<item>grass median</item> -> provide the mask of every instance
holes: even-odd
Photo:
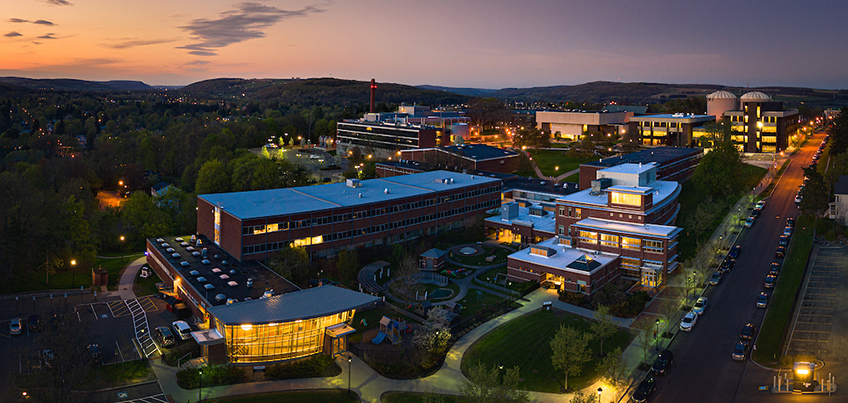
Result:
[[[802,216],[798,220],[788,253],[781,269],[779,281],[771,298],[756,344],[757,348],[754,352],[753,358],[760,363],[769,363],[778,362],[781,357],[783,337],[786,332],[790,330],[789,325],[795,302],[796,292],[802,283],[806,266],[813,242],[813,218],[808,216]]]

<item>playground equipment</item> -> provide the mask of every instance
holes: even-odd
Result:
[[[402,333],[407,332],[408,331],[408,327],[405,321],[395,320],[385,316],[383,316],[380,321],[380,332],[372,339],[372,343],[376,344],[380,344],[387,339],[395,345],[402,343]]]

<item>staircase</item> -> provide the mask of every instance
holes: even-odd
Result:
[[[124,300],[129,310],[132,315],[136,339],[141,347],[142,353],[146,358],[156,355],[161,354],[160,350],[154,341],[148,324],[146,313],[136,298],[131,300]]]

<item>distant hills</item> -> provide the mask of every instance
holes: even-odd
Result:
[[[140,81],[126,81],[122,80],[108,81],[91,81],[72,79],[36,79],[13,77],[0,77],[0,83],[21,87],[33,90],[51,90],[106,91],[124,91],[151,90],[154,88]]]
[[[462,104],[478,97],[489,97],[525,103],[544,102],[558,103],[565,102],[606,103],[611,102],[636,105],[655,104],[693,96],[701,97],[718,90],[725,90],[738,95],[751,91],[761,91],[793,107],[801,105],[826,107],[848,105],[848,90],[828,90],[798,87],[757,87],[749,88],[707,84],[626,83],[619,82],[598,81],[575,85],[493,89],[423,85],[415,86],[392,83],[378,83],[376,102],[388,104],[415,103],[432,106]],[[349,105],[369,103],[369,82],[331,78],[287,79],[256,79],[222,78],[201,81],[183,87],[171,86],[151,86],[139,81],[90,81],[71,79],[35,79],[12,77],[0,77],[0,92],[11,92],[23,90],[117,91],[143,91],[172,90],[187,96],[216,99],[251,99],[292,103]]]
[[[498,98],[521,102],[566,102],[570,101],[596,103],[616,102],[620,104],[634,104],[639,105],[660,103],[675,99],[693,96],[705,96],[717,90],[726,90],[738,96],[750,91],[760,91],[790,105],[796,105],[802,103],[827,105],[844,104],[848,103],[848,90],[826,90],[798,87],[757,87],[749,88],[707,84],[630,83],[598,81],[583,84],[525,88],[507,88],[496,90],[426,86],[419,87],[455,93]]]

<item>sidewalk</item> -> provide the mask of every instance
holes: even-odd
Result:
[[[592,317],[591,311],[560,302],[556,291],[540,289],[526,296],[521,307],[491,320],[474,329],[458,340],[447,354],[441,369],[429,377],[410,380],[396,380],[387,378],[377,373],[358,357],[353,356],[350,365],[347,360],[347,355],[337,357],[336,362],[342,369],[341,374],[335,377],[274,381],[265,381],[207,388],[203,389],[203,398],[212,398],[236,395],[310,389],[346,389],[348,382],[348,366],[350,366],[351,390],[358,394],[364,402],[379,402],[384,393],[392,391],[415,392],[423,393],[429,390],[442,394],[458,395],[461,382],[466,379],[461,371],[462,358],[467,350],[479,339],[496,328],[518,317],[542,308],[542,302],[551,301],[554,307],[582,316]],[[153,359],[151,365],[166,395],[171,395],[176,402],[194,401],[197,397],[198,390],[183,390],[176,383],[176,368],[164,366],[159,359]],[[624,352],[628,367],[632,373],[641,361],[641,349],[635,338]],[[569,400],[573,394],[559,394],[530,392],[531,399],[540,402],[560,402]],[[616,324],[626,326],[632,323],[632,319],[615,319]],[[587,393],[594,393],[601,384],[597,383],[587,387]],[[605,401],[612,401],[612,394],[607,392]]]

